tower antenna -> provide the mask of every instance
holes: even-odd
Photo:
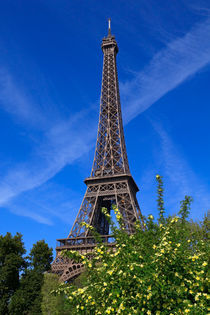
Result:
[[[108,21],[108,35],[111,35],[111,18],[109,18]]]

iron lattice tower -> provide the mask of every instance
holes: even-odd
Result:
[[[60,253],[61,249],[76,249],[80,251],[91,251],[94,246],[94,239],[85,227],[81,226],[81,222],[85,222],[95,227],[105,241],[109,241],[109,225],[104,215],[101,211],[101,207],[106,207],[110,213],[113,202],[120,211],[123,218],[124,227],[128,233],[133,233],[135,228],[135,223],[138,219],[142,221],[142,217],[136,196],[139,189],[130,173],[125,143],[122,119],[118,79],[116,61],[116,56],[118,52],[118,47],[115,38],[111,33],[110,20],[109,21],[108,36],[103,39],[101,47],[104,55],[103,62],[103,70],[99,120],[95,154],[91,174],[92,175],[83,182],[88,186],[78,214],[67,239],[59,239],[60,246],[57,246],[57,256],[52,266],[53,271],[61,274],[61,279],[66,281],[73,277],[81,272],[81,264],[76,264],[72,261],[61,258]]]

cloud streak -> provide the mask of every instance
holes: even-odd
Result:
[[[43,135],[43,139],[39,146],[35,148],[34,158],[26,162],[22,165],[18,165],[7,172],[6,175],[1,177],[0,190],[0,206],[4,205],[12,198],[24,192],[40,186],[50,179],[61,170],[65,166],[72,163],[90,150],[93,145],[96,131],[95,125],[94,121],[89,121],[87,116],[89,112],[85,111],[76,116],[74,116],[72,120],[66,121],[52,128]],[[80,131],[80,125],[84,126]]]
[[[210,195],[209,191],[206,187],[197,177],[184,158],[180,154],[177,150],[173,142],[168,134],[159,123],[150,120],[153,127],[159,136],[161,144],[161,150],[160,154],[165,175],[169,180],[169,187],[170,195],[167,199],[171,204],[173,209],[177,209],[177,201],[183,200],[185,195],[193,196],[194,200],[192,207],[191,215],[197,215],[200,213],[194,213],[194,211],[198,211],[202,212],[206,211],[210,209]]]
[[[127,123],[146,110],[162,97],[182,83],[191,76],[210,63],[210,43],[209,39],[210,29],[210,19],[208,19],[197,25],[183,37],[170,42],[166,47],[155,55],[147,66],[131,81],[121,84],[121,89],[122,103],[125,104],[124,117],[124,121]]]
[[[31,124],[39,121],[39,125],[44,123],[44,117],[38,108],[27,94],[26,92],[21,89],[18,85],[16,81],[9,72],[5,69],[1,67],[0,70],[0,107],[17,119],[19,119],[22,121],[27,122]]]

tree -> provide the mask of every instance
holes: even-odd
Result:
[[[41,308],[42,312],[43,315],[58,315],[63,314],[61,315],[69,314],[69,312],[65,310],[65,298],[64,294],[59,295],[51,294],[52,291],[58,289],[60,285],[59,279],[58,275],[50,273],[45,273],[44,276],[44,280],[43,285],[41,290],[42,298]]]
[[[25,261],[23,257],[25,253],[25,249],[22,240],[22,235],[18,233],[13,237],[12,237],[11,233],[8,233],[4,236],[0,235],[0,314],[4,314],[4,315],[8,314],[8,305],[11,298],[15,291],[19,286],[19,275],[25,266]]]
[[[14,294],[11,300],[9,307],[10,314],[14,315],[25,314],[41,314],[41,304],[42,298],[41,291],[42,283],[43,285],[44,272],[50,270],[50,265],[53,259],[52,252],[52,248],[49,248],[47,244],[42,240],[33,245],[33,246],[28,257],[28,265],[23,274],[20,281],[20,285],[18,289]]]
[[[48,244],[43,240],[41,240],[34,244],[33,247],[30,252],[28,259],[29,259],[30,267],[37,271],[42,273],[51,269],[51,263],[53,258],[52,253],[52,248],[49,248]]]

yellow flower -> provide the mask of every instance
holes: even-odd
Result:
[[[156,245],[153,245],[153,249],[156,249]]]
[[[204,266],[204,267],[208,265],[207,262],[205,262],[201,265],[203,266]]]
[[[151,315],[152,314],[150,310],[148,310],[147,313],[149,315]]]
[[[151,284],[148,288],[148,290],[151,290]]]
[[[91,262],[90,264],[89,262],[88,267],[91,268],[92,266]]]
[[[78,289],[78,293],[83,293],[84,291],[84,289],[80,288]]]
[[[92,296],[88,296],[89,301],[91,298],[92,300]]]
[[[79,307],[81,308],[82,311],[84,308],[84,306]]]
[[[151,298],[152,294],[150,294],[152,293],[148,294],[147,299],[148,300]]]
[[[107,286],[107,283],[106,282],[102,283],[105,285],[103,286]]]
[[[196,276],[196,280],[200,280],[200,277]]]
[[[189,313],[190,311],[190,309],[185,309],[184,311],[185,313]]]
[[[177,247],[180,247],[182,245],[179,243],[178,242]]]

